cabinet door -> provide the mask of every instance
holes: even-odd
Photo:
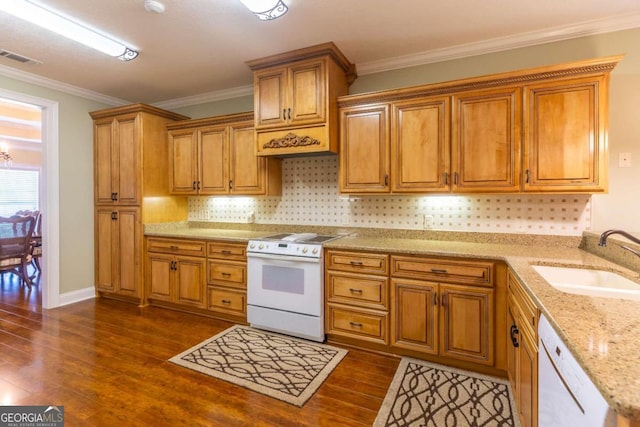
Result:
[[[391,138],[391,150],[392,192],[448,192],[450,188],[448,179],[449,173],[449,132],[450,110],[449,96],[438,98],[427,98],[392,104]]]
[[[271,68],[254,72],[254,105],[256,129],[260,129],[278,126],[282,125],[286,123],[286,90],[287,68]]]
[[[438,326],[438,285],[434,283],[391,278],[391,327],[390,334],[391,346],[417,351],[429,354],[438,354],[437,336]]]
[[[538,374],[537,369],[538,364],[537,345],[528,333],[521,333],[519,339],[520,345],[516,352],[517,360],[516,365],[517,371],[516,375],[518,392],[517,394],[518,410],[522,427],[535,427],[538,425],[537,416],[538,409],[537,402],[538,386],[537,381]]]
[[[114,191],[113,184],[115,179],[113,176],[113,164],[117,162],[114,157],[113,143],[114,134],[113,125],[114,122],[112,118],[97,120],[94,123],[94,195],[96,204],[107,204],[111,205],[114,203],[113,196]]]
[[[198,174],[198,149],[197,132],[194,130],[180,130],[178,131],[170,131],[168,137],[169,145],[170,185],[171,183],[170,191],[174,194],[197,194]]]
[[[440,290],[443,308],[441,312],[441,335],[440,339],[441,355],[487,365],[492,365],[494,361],[493,343],[494,339],[494,320],[493,311],[494,291],[490,289],[483,289],[471,287],[440,284]]]
[[[287,87],[288,91],[287,102],[287,121],[293,125],[297,125],[317,123],[321,123],[325,121],[326,101],[326,86],[325,82],[326,66],[326,59],[304,61],[293,64],[289,67],[287,75],[288,81]]]
[[[518,381],[516,366],[516,353],[518,350],[511,338],[518,339],[516,331],[517,327],[514,314],[513,313],[513,309],[510,304],[507,309],[507,328],[506,332],[507,338],[507,369],[508,377],[512,385],[515,400],[518,401],[517,389],[516,385]]]
[[[522,90],[518,88],[502,88],[470,92],[453,96],[452,158],[453,192],[520,192],[520,157],[522,110]]]
[[[525,127],[525,191],[606,191],[607,187],[606,171],[607,105],[607,77],[599,76],[530,86],[526,88],[526,99],[528,110]]]
[[[228,191],[229,175],[228,164],[229,159],[227,127],[220,127],[204,128],[198,130],[199,147],[200,152],[198,165],[199,173],[199,194],[226,194]]]
[[[205,258],[181,257],[177,257],[175,271],[174,271],[176,283],[176,302],[204,308],[206,306],[205,301],[206,284],[205,273]]]
[[[98,291],[111,292],[115,292],[115,272],[114,267],[116,263],[114,258],[116,254],[115,249],[117,242],[117,237],[114,233],[114,218],[115,210],[108,207],[96,208],[95,218],[95,284]]]
[[[174,257],[171,255],[148,252],[147,261],[147,273],[146,279],[149,290],[148,298],[150,298],[168,301],[172,301],[174,293],[172,287],[172,277],[174,266]]]
[[[230,192],[238,194],[265,194],[265,176],[266,158],[256,156],[255,151],[255,134],[252,124],[245,124],[243,125],[235,125],[230,127]]]
[[[113,187],[116,194],[115,198],[118,204],[125,205],[139,205],[141,201],[141,141],[142,137],[141,133],[140,118],[139,114],[133,114],[116,117],[115,122],[114,147],[115,153],[114,157],[115,161],[112,166],[114,180]]]
[[[345,193],[389,193],[389,134],[388,105],[376,105],[362,107],[344,108],[340,110],[340,192]]]
[[[117,231],[117,277],[116,292],[119,294],[139,297],[141,286],[141,271],[140,264],[142,236],[140,230],[140,220],[139,209],[135,208],[131,209],[121,209],[117,211],[116,219],[114,223]]]

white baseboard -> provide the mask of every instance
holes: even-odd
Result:
[[[86,288],[62,294],[59,295],[57,307],[62,306],[82,301],[89,299],[95,298],[95,287],[91,286]]]

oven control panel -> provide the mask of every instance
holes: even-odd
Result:
[[[295,243],[279,241],[249,241],[247,249],[248,253],[272,254],[277,255],[284,255],[313,258],[320,258],[322,255],[322,246],[319,244],[299,243]]]

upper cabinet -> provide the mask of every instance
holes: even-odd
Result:
[[[281,159],[264,158],[255,156],[255,139],[253,113],[241,113],[230,115],[178,122],[168,125],[170,190],[172,194],[196,195],[281,195]]]
[[[166,151],[165,146],[165,123],[177,120],[183,120],[187,117],[144,104],[134,104],[127,106],[97,111],[90,113],[94,121],[94,193],[95,203],[99,205],[127,205],[132,206],[141,205],[142,197],[164,195],[168,186],[166,175],[166,161],[163,155]],[[158,162],[156,156],[163,157]]]
[[[607,130],[609,74],[622,56],[598,59],[415,87],[365,94],[343,96],[338,99],[340,114],[340,192],[350,194],[393,193],[514,193],[522,192],[594,193],[607,191]]]
[[[527,114],[525,121],[525,144],[524,149],[525,187],[526,191],[600,192],[606,191],[608,182],[607,172],[607,114],[608,74],[602,74],[597,76],[584,78],[566,79],[526,86]]]
[[[247,62],[254,73],[254,99],[257,154],[261,156],[279,156],[309,153],[338,152],[338,113],[336,105],[336,97],[348,94],[348,87],[356,77],[355,68],[332,42],[327,43]]]

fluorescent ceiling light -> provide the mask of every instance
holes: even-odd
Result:
[[[79,23],[75,22],[55,11],[47,8],[43,5],[26,0],[0,0],[0,10],[49,30],[73,40],[117,58],[126,61],[132,60],[138,56],[138,52],[121,43],[99,33]]]
[[[261,20],[270,20],[275,19],[283,15],[287,12],[288,8],[282,0],[239,0]]]

